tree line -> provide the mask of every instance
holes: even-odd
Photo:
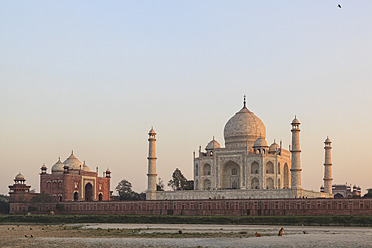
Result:
[[[146,196],[145,192],[139,193],[136,192],[132,190],[132,185],[128,180],[124,179],[120,181],[115,189],[117,192],[120,200],[145,200]],[[192,180],[187,180],[187,179],[182,173],[180,169],[176,168],[172,175],[172,178],[169,180],[167,185],[171,187],[173,191],[186,190],[193,190],[194,188],[194,181]],[[163,180],[159,177],[158,179],[157,186],[157,191],[164,191],[164,184]]]

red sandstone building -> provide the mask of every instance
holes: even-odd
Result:
[[[62,163],[60,159],[52,166],[50,175],[47,172],[47,168],[44,164],[41,168],[40,179],[40,193],[49,195],[56,198],[59,201],[106,201],[110,200],[110,177],[111,172],[107,169],[104,177],[98,177],[98,166],[96,172],[94,172],[85,164],[85,160],[83,164],[74,156],[73,151],[70,156]]]

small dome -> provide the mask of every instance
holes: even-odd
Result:
[[[274,141],[274,143],[270,145],[269,150],[269,152],[275,152],[279,150],[280,146]]]
[[[72,169],[73,170],[80,170],[80,166],[82,166],[82,163],[77,159],[73,153],[73,151],[70,156],[63,162],[63,164],[68,165],[70,170]]]
[[[63,172],[64,170],[64,165],[60,160],[60,158],[52,167],[51,169],[52,173],[59,172]]]
[[[291,124],[293,125],[294,124],[300,124],[299,120],[296,118],[296,115]]]
[[[43,170],[47,170],[47,168],[45,164],[43,164],[41,168]]]
[[[110,174],[111,172],[108,168],[106,171],[106,174]]]
[[[328,136],[327,137],[327,138],[324,143],[332,143]]]
[[[252,147],[268,147],[267,143],[265,139],[266,138],[261,137],[259,138],[254,142],[254,146]]]
[[[19,172],[20,173],[16,175],[15,180],[18,181],[25,181],[25,177]]]
[[[86,171],[91,172],[91,169],[86,165],[85,160],[83,166],[83,171]]]
[[[150,134],[155,135],[156,133],[152,127],[150,131],[149,132],[149,136]]]
[[[220,148],[220,144],[213,138],[213,140],[209,142],[205,149],[208,150],[212,150],[216,148]]]

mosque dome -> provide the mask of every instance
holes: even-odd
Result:
[[[25,177],[20,173],[18,174],[17,174],[14,180],[17,181],[25,181]]]
[[[220,148],[220,144],[213,138],[213,140],[209,142],[205,149],[208,150],[212,150],[216,148]]]
[[[63,162],[63,164],[68,165],[70,170],[80,170],[80,166],[82,166],[82,163],[77,159],[73,153],[73,151],[70,156]]]
[[[267,143],[265,139],[266,138],[261,137],[257,139],[254,143],[253,147],[268,147]]]
[[[244,105],[242,109],[238,112],[231,118],[229,120],[226,124],[224,129],[224,133],[225,143],[226,148],[251,147],[252,147],[254,142],[260,137],[265,138],[266,136],[266,129],[263,123],[253,112],[249,111],[246,107],[245,100],[244,101]]]
[[[86,171],[91,172],[91,169],[86,165],[85,160],[83,166],[83,171]]]
[[[327,137],[327,138],[324,143],[332,143],[328,136]]]
[[[274,141],[274,143],[270,145],[269,150],[269,152],[275,152],[279,150],[280,146]]]
[[[60,158],[52,167],[51,169],[52,173],[60,172],[64,172],[64,165],[60,160]]]

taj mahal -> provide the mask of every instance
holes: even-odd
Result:
[[[300,121],[295,117],[291,123],[292,143],[288,150],[284,149],[281,141],[279,145],[275,141],[269,146],[266,140],[266,129],[264,123],[252,112],[246,106],[246,101],[244,96],[243,108],[227,121],[224,130],[225,147],[221,147],[220,143],[213,138],[207,145],[204,152],[199,146],[198,154],[194,154],[193,164],[194,190],[180,191],[156,191],[156,169],[155,132],[152,128],[149,133],[148,180],[148,188],[146,194],[146,200],[207,199],[238,199],[271,198],[333,198],[332,187],[331,141],[328,137],[325,141],[324,186],[324,192],[319,192],[303,189],[301,185],[301,173],[302,173],[300,156],[301,152],[300,145]]]

